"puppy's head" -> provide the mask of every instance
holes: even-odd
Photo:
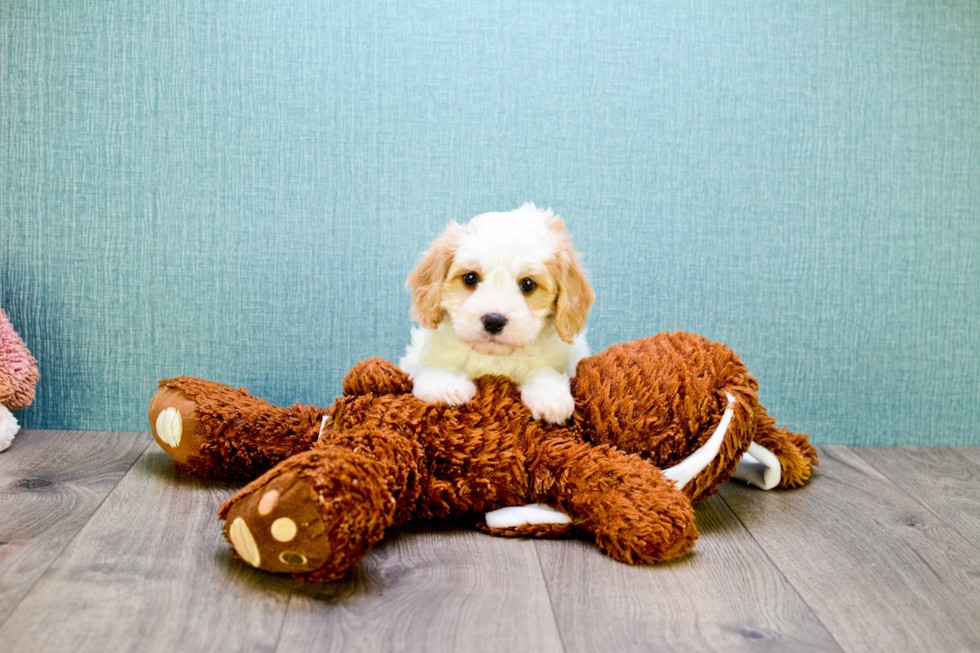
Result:
[[[530,203],[508,213],[489,213],[478,216],[463,227],[453,220],[434,242],[406,281],[413,294],[412,316],[424,327],[433,328],[448,319],[457,338],[480,353],[506,355],[531,344],[547,329],[553,329],[568,343],[583,330],[594,297],[563,221],[549,210],[543,212]]]

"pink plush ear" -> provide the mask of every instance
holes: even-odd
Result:
[[[33,402],[36,384],[39,376],[36,360],[32,357],[28,349],[16,332],[4,311],[0,308],[0,403],[12,411],[27,407]]]

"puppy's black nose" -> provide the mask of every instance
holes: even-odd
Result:
[[[500,314],[487,314],[482,317],[482,320],[485,330],[491,334],[498,334],[507,325],[507,318]]]

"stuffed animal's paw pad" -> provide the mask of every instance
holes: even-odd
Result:
[[[152,434],[162,449],[177,462],[182,463],[199,454],[206,438],[204,426],[196,416],[197,405],[195,400],[177,388],[163,387],[156,393],[151,402],[148,415]]]
[[[159,438],[172,447],[175,448],[179,445],[182,431],[182,422],[180,414],[177,408],[173,407],[167,407],[159,413],[155,423],[156,432]]]
[[[331,551],[324,534],[324,527],[315,495],[308,484],[292,475],[272,480],[270,484],[256,492],[245,495],[230,508],[226,517],[227,536],[239,557],[252,566],[269,571],[300,573],[314,570],[321,566]]]

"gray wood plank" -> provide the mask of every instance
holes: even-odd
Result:
[[[959,651],[980,649],[980,557],[975,547],[846,446],[820,446],[820,467],[808,486],[798,490],[762,492],[732,483],[722,487],[721,494],[762,547],[845,650]]]
[[[979,448],[821,448],[822,463],[814,480],[802,490],[763,492],[734,483],[722,487],[721,495],[696,507],[701,538],[693,554],[667,565],[637,567],[614,562],[585,540],[505,540],[450,526],[422,526],[390,534],[346,580],[320,585],[295,584],[232,559],[214,513],[233,487],[194,480],[170,467],[168,457],[151,445],[147,434],[26,432],[0,458],[0,563],[0,632],[2,651],[65,650],[395,650],[748,650],[958,650],[980,648],[980,556],[977,549]]]
[[[953,447],[953,449],[964,457],[978,465],[980,465],[980,446],[961,446],[959,447]]]
[[[758,651],[785,650],[836,651],[841,649],[720,498],[716,496],[696,505],[696,523],[701,535],[692,553],[664,565],[633,566],[613,561],[589,541],[541,541],[536,544],[567,652],[608,650],[613,651]]]
[[[388,534],[345,580],[319,585],[299,585],[293,594],[278,650],[284,653],[296,651],[424,651],[434,653],[464,651],[562,651],[561,642],[532,541],[495,538],[477,531],[435,526],[420,526]]]
[[[0,592],[0,625],[5,621],[50,565],[71,541],[152,440],[148,433],[116,433],[26,430],[18,433],[11,447],[0,455]]]
[[[851,447],[855,452],[895,484],[945,522],[965,538],[980,548],[980,466],[963,456],[961,448],[955,447]]]
[[[230,486],[196,480],[174,469],[164,452],[150,446],[0,629],[0,642],[4,651],[216,651],[271,650],[275,647],[293,582],[249,567],[232,559],[215,515],[220,503],[234,491]]]

